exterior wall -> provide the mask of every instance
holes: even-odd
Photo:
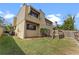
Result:
[[[19,14],[18,12],[16,19],[17,17],[17,21],[15,22],[17,22],[16,25],[16,26],[21,23],[21,22],[25,20],[25,7],[27,6],[23,6],[23,8],[22,6],[19,12]]]
[[[30,15],[27,15],[26,18],[27,21],[33,22],[39,24],[40,24],[40,20],[39,19],[34,17]]]
[[[49,29],[50,29],[50,33],[51,37],[53,33],[52,30],[53,32],[53,27],[51,26],[46,27]]]
[[[30,6],[26,6],[26,10],[25,14],[26,24],[29,23],[27,21],[35,23],[40,25],[40,19],[32,16],[30,14],[29,16],[30,10]],[[25,26],[25,37],[35,37],[40,36],[40,26],[37,25],[36,30],[27,30]]]
[[[39,25],[36,24],[36,30],[29,30],[25,27],[25,35],[26,37],[39,37],[40,36],[40,31],[39,30],[40,28],[39,28]],[[26,24],[29,24],[30,22],[28,22],[26,21]],[[33,24],[31,23],[31,24]]]
[[[15,33],[18,37],[23,38],[25,37],[24,32],[25,27],[24,29],[25,23],[25,7],[27,6],[23,6],[20,10],[16,17],[17,18],[16,25]]]
[[[24,29],[25,23],[25,21],[21,22],[16,28],[15,32],[16,36],[17,36],[23,39],[25,36],[24,34],[25,30],[24,32],[25,27]]]
[[[26,32],[26,37],[39,37],[38,30],[26,30],[27,34]]]
[[[36,18],[30,15],[29,16],[30,11],[30,7],[28,6],[26,6],[25,18],[27,21],[33,22],[39,24],[40,24],[40,22],[39,18]]]
[[[11,25],[15,27],[17,22],[16,23],[17,19],[18,18],[14,17],[13,24]]]
[[[0,37],[1,37],[3,33],[3,29],[0,25]]]
[[[42,28],[46,28],[50,30],[50,34],[52,37],[52,27],[53,29],[52,25],[48,26],[47,24],[46,26],[45,15],[40,9],[40,30]]]
[[[43,12],[40,10],[40,28],[46,28],[45,16]]]
[[[67,37],[75,38],[74,33],[77,31],[66,31],[68,30],[64,31],[66,30],[63,31],[66,38]]]
[[[46,25],[47,29],[51,30],[50,31],[50,35],[51,37],[53,33],[53,29],[52,22],[47,19],[48,20],[44,20],[46,21]]]

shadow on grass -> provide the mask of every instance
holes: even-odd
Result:
[[[5,35],[1,37],[0,38],[0,55],[24,55],[25,54],[17,44],[12,36],[9,36]]]

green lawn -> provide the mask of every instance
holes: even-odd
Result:
[[[20,48],[15,41],[11,36],[4,36],[0,37],[0,53],[1,55],[5,55],[10,54],[8,55],[12,54],[10,55],[21,54],[25,54]]]
[[[75,43],[73,40],[66,38],[62,39],[58,40],[60,39],[45,38],[31,38],[25,39],[23,40],[15,37],[9,36],[5,36],[7,35],[3,36],[0,38],[0,54],[30,54],[34,55],[39,54],[37,55],[42,54],[44,55],[45,53],[46,55],[51,54],[55,54],[53,55],[58,54],[56,55],[61,54],[70,54],[79,53],[79,48]]]

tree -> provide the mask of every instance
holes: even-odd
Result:
[[[6,24],[5,27],[6,31],[10,31],[12,26],[11,24]]]
[[[74,22],[75,16],[71,16],[70,14],[64,22],[63,26],[62,26],[64,30],[75,30],[74,25],[75,20]]]
[[[57,21],[55,21],[56,26],[52,29],[56,30],[60,30],[63,29],[63,25],[59,25]]]
[[[58,25],[57,21],[56,23],[55,21],[56,25],[54,28],[54,29],[61,30],[75,30],[74,24],[75,20],[75,16],[68,15],[66,19],[62,25]]]

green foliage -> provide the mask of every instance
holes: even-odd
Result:
[[[62,29],[69,30],[74,30],[75,29],[74,26],[74,20],[75,16],[73,17],[69,15],[65,21],[64,22],[63,26],[64,28]]]
[[[50,36],[49,33],[49,29],[45,28],[41,28],[40,31],[41,35],[44,36]]]
[[[65,54],[69,51],[72,51],[73,53],[73,49],[72,48],[76,49],[75,46],[76,46],[74,41],[74,44],[73,41],[69,39],[64,38],[64,39],[59,40],[59,39],[45,38],[35,38],[37,39],[33,38],[35,39],[31,38],[30,37],[30,41],[27,37],[28,40],[23,40],[15,38],[16,43],[20,46],[18,47],[22,47],[21,48],[25,53],[26,54],[32,54],[30,55],[35,54],[39,54],[43,55],[41,54],[45,55],[46,53],[46,55],[53,54]]]
[[[54,28],[56,29],[67,30],[75,30],[74,24],[75,20],[74,22],[75,16],[68,15],[67,19],[66,19],[62,25],[58,25]]]
[[[6,30],[9,31],[10,31],[12,26],[10,25],[12,24],[7,24],[5,27]]]
[[[21,49],[17,44],[12,36],[2,35],[4,36],[0,37],[0,55],[16,55],[17,53],[17,55],[21,54],[25,54],[24,53]]]
[[[59,30],[63,29],[63,25],[59,25],[53,28],[55,30]]]
[[[49,30],[45,28],[41,28],[40,31],[41,32],[47,32]]]

